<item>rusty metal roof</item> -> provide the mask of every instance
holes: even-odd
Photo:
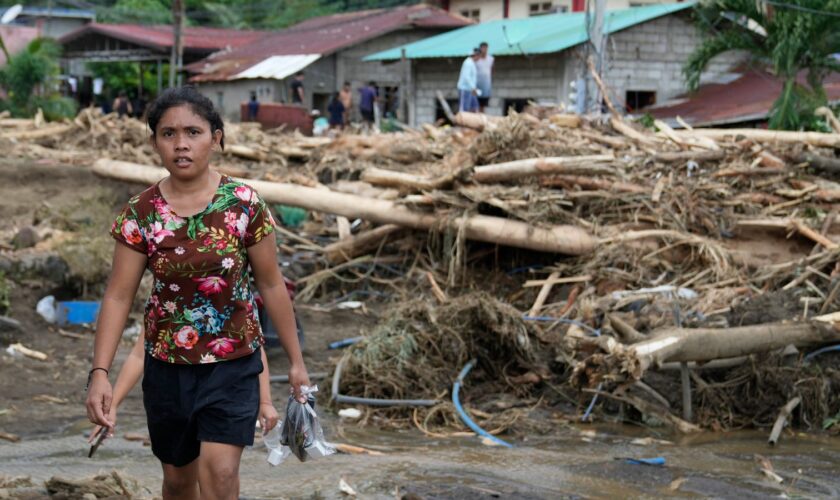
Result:
[[[251,67],[273,56],[290,55],[326,55],[402,28],[412,27],[425,28],[456,28],[471,24],[470,20],[435,7],[420,4],[390,9],[377,9],[319,17],[302,22],[285,30],[262,37],[256,41],[232,50],[216,53],[202,61],[189,65],[185,69],[197,74],[189,80],[195,82],[220,81],[231,79]]]
[[[90,34],[98,34],[143,46],[161,52],[165,52],[171,49],[174,38],[172,25],[151,25],[90,23],[61,37],[58,42],[64,44]],[[270,32],[199,27],[184,27],[184,49],[188,51],[211,52],[231,47],[237,47],[252,42],[269,35]]]
[[[694,126],[718,126],[750,122],[760,122],[766,120],[774,102],[782,92],[782,81],[766,71],[754,69],[749,69],[736,79],[727,83],[715,83],[703,85],[693,94],[671,102],[646,108],[640,111],[664,120],[672,126],[681,127],[675,120],[678,115],[688,124]],[[840,101],[840,74],[834,73],[825,78],[824,85],[829,101]],[[799,80],[805,84],[804,72],[799,75]]]

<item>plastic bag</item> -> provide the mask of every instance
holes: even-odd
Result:
[[[285,418],[281,424],[277,426],[265,436],[264,441],[269,451],[268,461],[273,465],[280,465],[290,454],[294,454],[301,462],[334,454],[335,450],[325,439],[318,417],[314,409],[315,399],[313,394],[318,391],[317,387],[301,386],[302,393],[307,399],[307,403],[299,403],[293,396],[289,397]]]

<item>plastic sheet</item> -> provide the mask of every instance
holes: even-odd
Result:
[[[323,430],[314,408],[315,402],[314,393],[318,391],[317,387],[302,386],[301,391],[307,399],[307,403],[300,403],[293,396],[289,397],[285,417],[282,423],[274,428],[265,436],[264,441],[270,451],[267,459],[269,463],[276,466],[280,464],[293,454],[302,462],[334,454],[336,450],[325,440]]]

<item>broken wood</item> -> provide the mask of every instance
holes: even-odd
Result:
[[[18,435],[4,432],[0,431],[0,439],[5,440],[11,442],[19,442],[21,439]]]
[[[805,143],[820,147],[840,147],[840,134],[832,134],[813,132],[777,131],[758,129],[726,129],[698,128],[690,131],[684,130],[677,130],[673,132],[679,137],[704,137],[716,140],[724,140],[728,138],[742,138],[769,143]]]
[[[555,282],[559,277],[560,273],[557,271],[551,273],[547,280],[542,280],[543,282],[537,297],[528,314],[530,316],[536,316],[545,303]]]
[[[575,226],[557,225],[544,228],[536,227],[520,221],[489,216],[475,215],[457,219],[449,219],[433,213],[420,213],[386,200],[372,199],[297,185],[253,180],[242,180],[256,189],[265,200],[274,203],[279,203],[352,218],[359,218],[385,224],[391,223],[416,229],[437,230],[451,229],[464,231],[465,236],[469,239],[541,251],[561,253],[571,255],[582,255],[590,252],[595,248],[596,240],[585,231]],[[167,173],[165,169],[104,159],[94,162],[93,172],[100,176],[150,184],[165,177]]]
[[[553,273],[548,279],[542,280],[527,280],[523,285],[523,287],[530,287],[543,286],[549,284],[553,285],[558,284],[577,283],[586,282],[592,280],[592,276],[590,275],[575,276],[562,278],[555,276],[555,273]]]
[[[242,158],[258,161],[265,161],[267,157],[266,154],[254,148],[242,145],[235,144],[226,146],[224,152]]]
[[[44,361],[48,359],[48,355],[42,352],[25,347],[22,343],[16,343],[10,345],[7,349],[8,351],[13,352],[19,353],[27,357],[41,361]]]
[[[662,152],[651,156],[652,161],[663,163],[671,163],[693,161],[700,163],[710,161],[720,161],[725,157],[725,153],[722,149],[715,151],[694,151],[672,152]]]
[[[581,126],[582,120],[580,116],[575,114],[562,113],[558,113],[550,116],[548,120],[553,124],[557,126],[568,128],[578,128]]]
[[[0,137],[20,141],[25,141],[45,138],[59,136],[71,131],[75,128],[74,125],[60,124],[55,125],[51,125],[40,129],[20,131],[7,132],[0,134]]]
[[[336,264],[344,262],[374,250],[380,246],[387,237],[403,229],[399,225],[387,224],[361,233],[344,240],[333,243],[323,248],[323,251],[327,258],[332,264]]]
[[[407,173],[371,167],[367,167],[362,173],[360,179],[365,182],[375,185],[380,186],[426,191],[441,189],[452,184],[456,177],[455,173],[435,178],[430,178]]]
[[[811,153],[801,153],[793,157],[793,160],[797,163],[804,163],[815,170],[835,175],[840,175],[840,159],[827,157]]]
[[[493,117],[480,113],[476,113],[461,111],[454,116],[453,124],[460,126],[480,131],[494,127],[499,120],[497,117]]]
[[[609,192],[624,193],[632,193],[639,194],[648,192],[648,188],[637,184],[609,180],[586,176],[555,175],[540,179],[540,184],[544,186],[555,187],[559,186],[568,189],[573,189],[576,187],[586,190],[601,190]]]
[[[433,293],[440,304],[444,304],[448,302],[448,298],[445,293],[440,287],[435,279],[434,275],[430,271],[426,271],[426,276],[432,288]]]
[[[646,135],[640,132],[625,122],[621,118],[615,117],[611,117],[610,122],[611,126],[619,133],[635,141],[641,145],[649,147],[656,147],[659,145],[659,141],[653,136]]]
[[[787,423],[788,419],[795,408],[799,405],[801,398],[799,397],[794,397],[782,408],[775,422],[769,437],[768,442],[773,447],[778,441],[782,431]]]
[[[615,159],[611,154],[570,157],[555,157],[528,159],[475,167],[473,174],[473,180],[480,183],[493,183],[533,176],[540,176],[556,174],[585,175],[600,175],[613,176],[618,175],[618,170],[601,162],[609,162]]]

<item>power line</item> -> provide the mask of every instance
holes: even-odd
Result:
[[[761,0],[765,3],[777,7],[790,9],[817,15],[822,15],[840,18],[840,12],[836,11],[829,11],[812,8],[795,4],[792,4],[775,0]]]

